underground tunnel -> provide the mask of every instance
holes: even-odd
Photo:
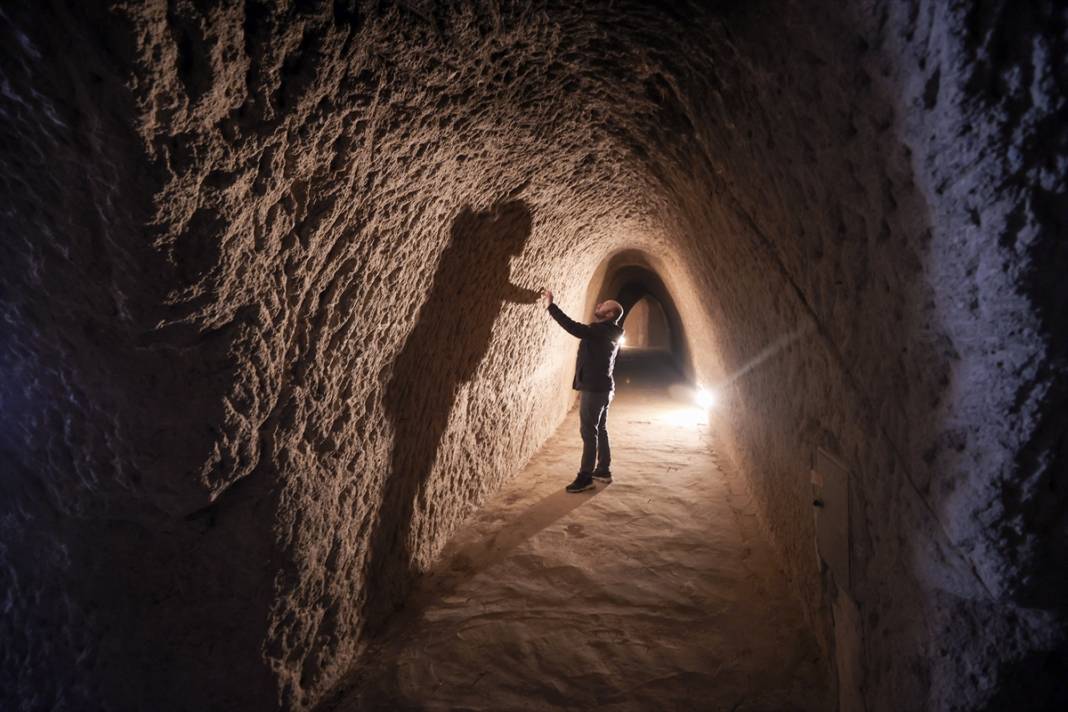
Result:
[[[0,176],[4,195],[0,265],[0,708],[16,710],[292,710],[427,709],[1046,710],[1068,706],[1066,647],[1066,270],[1068,9],[1053,0],[950,2],[931,0],[568,3],[540,0],[14,2],[0,7]],[[570,317],[585,323],[606,298],[624,307],[616,400],[609,409],[614,481],[578,495],[563,491],[577,469],[576,340],[552,322],[538,296],[545,288]]]

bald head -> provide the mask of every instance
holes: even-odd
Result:
[[[597,305],[594,312],[594,315],[597,321],[616,321],[623,314],[623,308],[621,304],[614,300],[606,300]]]

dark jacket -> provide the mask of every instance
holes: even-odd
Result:
[[[614,390],[613,370],[621,336],[625,332],[615,321],[596,322],[587,325],[576,322],[570,318],[554,303],[548,307],[549,313],[561,327],[574,336],[581,339],[577,357],[573,388],[582,391],[605,392]]]

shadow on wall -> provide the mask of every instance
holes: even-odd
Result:
[[[400,354],[393,363],[384,401],[395,434],[390,469],[385,485],[381,508],[371,535],[363,616],[367,631],[373,635],[406,594],[414,573],[412,569],[411,525],[417,501],[425,496],[424,491],[460,387],[472,379],[489,348],[493,325],[505,302],[534,303],[539,293],[510,284],[510,258],[521,253],[531,233],[532,220],[529,208],[522,201],[509,201],[482,213],[466,208],[453,220],[449,243],[441,255],[430,290]]]
[[[390,620],[390,634],[381,640],[382,649],[372,648],[367,653],[369,659],[391,655],[390,641],[416,639],[423,623],[422,616],[429,606],[453,595],[460,585],[508,558],[517,548],[576,509],[588,503],[604,489],[597,489],[583,496],[574,496],[561,489],[526,508],[510,512],[512,516],[489,537],[467,542],[453,549],[446,548],[430,575],[422,579],[405,602],[404,610]],[[406,673],[403,665],[357,667],[352,678],[325,698],[315,712],[342,712],[346,710],[388,710],[400,708],[397,701],[405,699]]]

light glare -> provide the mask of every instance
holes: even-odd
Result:
[[[707,410],[715,407],[718,401],[716,392],[705,388],[699,387],[696,392],[695,397],[695,401],[699,407]]]

